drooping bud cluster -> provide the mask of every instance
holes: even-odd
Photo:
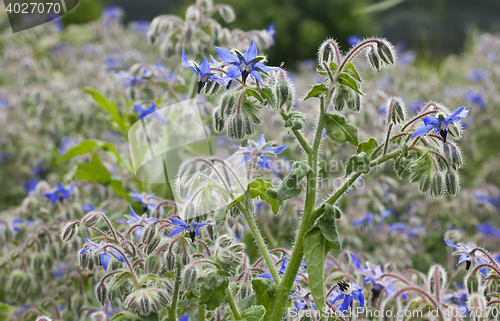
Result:
[[[390,65],[395,63],[395,59],[396,55],[395,55],[393,46],[389,42],[384,39],[376,39],[374,44],[372,44],[367,52],[366,51],[368,61],[373,68],[378,71],[384,65]]]

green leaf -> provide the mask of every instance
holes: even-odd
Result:
[[[249,191],[249,197],[253,199],[254,198],[259,197],[270,204],[272,208],[274,214],[278,213],[280,207],[280,203],[278,200],[268,197],[267,190],[275,187],[271,182],[258,178],[253,181],[248,185]]]
[[[217,214],[215,217],[216,229],[218,233],[220,229],[220,228],[222,225],[226,220],[226,218],[229,212],[229,210],[228,206],[226,206],[219,209]]]
[[[349,62],[345,65],[344,70],[345,72],[359,82],[361,82],[362,81],[353,64]]]
[[[1,320],[5,320],[7,319],[15,312],[16,308],[5,303],[0,303],[0,318]]]
[[[93,154],[92,160],[90,164],[86,163],[82,163],[78,164],[77,171],[75,175],[78,179],[90,181],[94,181],[106,184],[111,181],[111,176],[107,169],[102,165],[100,160],[97,154]]]
[[[108,151],[112,153],[116,156],[118,162],[121,162],[121,158],[115,147],[112,144],[103,142],[98,140],[84,140],[78,145],[73,147],[60,157],[59,156],[58,163],[65,162],[77,156],[92,152],[96,152],[99,150],[103,150]]]
[[[187,86],[179,84],[178,83],[175,87],[175,90],[180,93],[183,94],[187,94],[189,92],[189,88]]]
[[[256,304],[264,306],[267,312],[271,312],[272,303],[272,299],[275,293],[276,289],[275,284],[270,281],[270,280],[262,278],[254,278],[252,281],[252,287],[255,292],[256,296]]]
[[[267,88],[262,88],[260,92],[262,97],[262,98],[266,99],[271,108],[276,109],[276,98],[271,88],[269,87],[265,87]]]
[[[321,230],[322,234],[327,241],[330,242],[335,250],[342,250],[341,244],[339,240],[337,228],[335,218],[336,220],[336,211],[341,211],[328,203],[326,203],[324,213],[318,221],[318,226]]]
[[[348,74],[343,72],[338,75],[337,81],[342,84],[349,87],[361,95],[364,95],[359,89],[358,83]]]
[[[129,271],[122,271],[124,272],[117,273],[114,278],[113,283],[114,284],[110,287],[109,292],[111,292],[119,288],[123,285],[127,283],[128,280],[131,276],[131,272]]]
[[[135,314],[125,311],[120,313],[119,313],[112,317],[111,321],[122,321],[137,320],[141,320],[141,317]]]
[[[336,63],[332,61],[331,63],[330,61],[330,69],[332,73],[332,74],[336,74],[335,73],[337,69],[337,65]]]
[[[236,304],[239,312],[242,313],[251,307],[256,305],[256,296],[257,295],[253,294],[249,296],[248,296],[243,299],[238,301]]]
[[[224,278],[224,281],[219,284],[218,286],[209,288],[205,286],[200,286],[200,294],[198,302],[199,305],[203,304],[207,305],[208,310],[213,310],[222,304],[226,297],[226,288],[228,287],[229,281],[227,278]]]
[[[247,89],[246,90],[247,95],[252,96],[254,97],[262,103],[264,103],[264,99],[254,90],[249,88]]]
[[[316,306],[319,311],[322,311],[325,306],[325,300],[324,271],[325,262],[327,251],[327,243],[319,227],[314,227],[305,234],[303,246],[305,257],[307,264],[307,269],[309,277],[309,284],[314,301]]]
[[[364,173],[368,173],[370,170],[370,157],[367,153],[363,152],[360,153],[352,156],[347,160],[346,165],[346,172],[344,178],[348,176],[353,172]]]
[[[338,144],[342,144],[347,141],[348,142],[355,146],[359,146],[357,127],[352,123],[346,120],[343,116],[331,114],[327,114],[325,122],[326,133],[329,138]]]
[[[357,152],[358,154],[362,152],[364,152],[370,155],[379,145],[378,141],[374,138],[373,137],[368,140],[369,141],[363,142],[361,142],[358,146]]]
[[[310,98],[314,97],[318,97],[322,94],[328,93],[327,92],[328,90],[325,84],[318,84],[314,86],[313,87],[304,99],[304,101]]]
[[[289,174],[280,184],[277,188],[270,188],[266,191],[270,198],[275,199],[281,202],[282,201],[289,199],[298,195],[301,193],[301,189],[299,187],[300,181],[312,171],[311,167],[304,161],[294,163],[292,171]]]
[[[114,192],[118,195],[124,198],[129,202],[131,202],[131,199],[129,193],[123,188],[122,183],[122,182],[118,180],[112,179],[110,183],[110,185],[113,191]]]
[[[98,105],[108,112],[111,117],[112,121],[114,121],[118,127],[120,129],[125,132],[127,129],[123,118],[114,103],[106,99],[102,94],[97,91],[93,89],[88,88],[83,90],[85,92],[91,94]]]
[[[241,314],[241,316],[243,320],[252,321],[259,321],[263,320],[265,315],[266,311],[265,307],[261,305],[257,305],[251,307]]]

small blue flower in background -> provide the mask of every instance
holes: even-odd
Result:
[[[484,225],[478,224],[477,223],[476,228],[478,232],[481,232],[484,237],[492,236],[496,238],[500,238],[500,229],[495,228],[490,222],[486,222]]]
[[[274,39],[275,35],[275,28],[274,24],[270,24],[267,29],[268,34],[270,35],[271,39]]]
[[[36,189],[36,185],[37,187],[38,181],[35,179],[31,179],[26,183],[24,184],[27,194],[31,193],[29,192],[34,192]]]
[[[59,262],[57,266],[59,266],[58,267],[55,272],[54,272],[57,279],[61,279],[63,278],[63,274],[67,266],[67,264],[63,262]],[[72,271],[70,268],[68,271],[68,274],[72,272]]]
[[[397,286],[395,285],[394,281],[386,281],[383,279],[379,279],[383,273],[380,265],[374,266],[367,262],[365,267],[362,266],[359,260],[355,254],[351,253],[350,254],[353,262],[356,268],[365,275],[363,282],[364,287],[369,281],[375,286],[379,286],[380,288],[385,289],[388,297],[390,297],[395,294],[398,290]],[[407,295],[403,293],[400,297],[404,299],[408,299]]]
[[[417,100],[413,102],[412,102],[407,105],[408,109],[414,113],[418,112],[421,109],[425,106],[425,102],[421,100]]]
[[[155,193],[147,194],[146,192],[140,193],[139,193],[135,187],[136,186],[132,186],[134,192],[130,194],[132,200],[138,201],[142,203],[144,212],[149,209],[150,211],[154,211],[157,207],[158,203],[159,203],[155,196]],[[164,211],[163,207],[160,207],[161,212],[164,213]]]
[[[138,21],[135,23],[135,27],[134,29],[139,32],[146,34],[149,30],[150,26],[150,22],[146,20],[140,20],[142,21]]]
[[[237,152],[233,156],[240,155],[244,155],[242,160],[240,166],[245,163],[249,162],[254,151],[257,150],[255,156],[257,159],[257,165],[264,169],[272,169],[269,164],[269,156],[275,156],[279,154],[289,146],[283,145],[276,147],[271,146],[276,143],[273,141],[266,142],[265,139],[264,134],[259,136],[257,143],[251,140],[248,140],[249,146],[244,147],[233,145],[228,148],[237,148]]]
[[[351,48],[356,46],[356,45],[362,41],[362,37],[358,34],[354,35],[352,35],[347,37],[347,41],[349,45]]]
[[[406,232],[408,228],[406,224],[402,222],[398,222],[400,223],[392,223],[388,226],[390,231],[397,232]]]
[[[135,213],[131,205],[130,206],[130,210],[129,215],[125,215],[125,217],[129,219],[128,220],[122,219],[118,219],[115,221],[119,222],[126,223],[130,226],[132,226],[138,224],[148,225],[153,223],[157,221],[157,218],[152,217],[148,218],[145,213],[140,217]],[[138,240],[141,236],[143,232],[144,228],[139,226],[135,228],[135,233]]]
[[[84,204],[81,206],[84,211],[87,212],[95,211],[95,209],[92,203],[86,203],[88,204]],[[106,211],[102,210],[99,210],[99,212],[102,212],[100,213],[106,214]]]
[[[174,76],[174,73],[171,72],[166,69],[163,65],[162,61],[160,60],[158,60],[155,64],[155,66],[156,70],[160,73],[159,77],[158,77],[160,81],[163,81],[172,80]]]
[[[399,65],[403,65],[403,66],[412,64],[415,60],[416,59],[416,55],[414,51],[412,50],[405,50],[406,48],[406,43],[402,42],[398,42],[396,46],[396,55],[398,58],[397,62]]]
[[[168,236],[169,237],[174,236],[186,230],[188,230],[191,239],[194,243],[195,236],[199,237],[200,235],[200,228],[208,225],[215,226],[215,223],[208,223],[204,222],[198,223],[194,221],[188,224],[183,221],[180,219],[171,217],[170,220],[176,228],[173,229]]]
[[[425,228],[423,224],[413,229],[410,229],[406,232],[409,237],[413,237],[419,235],[423,230],[424,232]]]
[[[469,107],[459,107],[454,113],[449,116],[445,116],[441,114],[438,117],[428,116],[423,119],[425,125],[416,129],[411,138],[422,136],[426,134],[431,130],[434,129],[435,133],[439,133],[445,142],[447,136],[448,126],[454,123],[459,122],[462,118],[466,117],[469,111]]]
[[[255,209],[256,212],[260,211],[264,205],[264,202],[260,202],[256,204]]]
[[[316,60],[312,59],[306,59],[300,63],[300,67],[305,70],[313,70],[316,66]],[[323,79],[323,78],[320,78],[322,83]]]
[[[185,68],[189,68],[193,70],[197,76],[198,82],[198,95],[202,89],[209,80],[214,81],[223,86],[225,86],[225,80],[212,74],[210,65],[207,59],[203,57],[203,60],[200,66],[196,66],[194,63],[190,62],[187,58],[184,49],[182,55],[182,64]]]
[[[4,108],[7,107],[9,103],[8,102],[8,101],[2,98],[0,98],[0,108]]]
[[[477,105],[481,108],[482,108],[486,107],[487,104],[482,94],[478,92],[472,91],[474,90],[469,90],[466,94],[466,98],[469,102]]]
[[[460,309],[460,312],[464,311],[467,315],[470,312],[467,306],[467,299],[468,297],[466,292],[458,292],[460,293],[455,293],[451,296],[443,299],[444,304],[445,303],[452,303],[458,305]]]
[[[166,124],[167,120],[158,113],[156,113],[156,105],[157,104],[153,103],[149,107],[145,109],[141,105],[137,104],[133,104],[134,111],[135,110],[138,114],[137,119],[141,120],[145,118],[147,116],[153,113],[153,117],[158,120]]]
[[[122,55],[116,54],[113,54],[106,56],[104,61],[106,65],[106,71],[109,71],[118,69],[122,66],[124,62],[124,58]]]
[[[65,199],[69,199],[71,196],[71,192],[73,192],[76,187],[76,184],[72,186],[69,188],[65,188],[63,184],[60,182],[58,182],[56,191],[45,193],[44,197],[50,200],[52,205],[54,205],[57,201],[61,201],[61,202]]]
[[[476,199],[481,202],[490,204],[496,207],[496,208],[500,208],[500,194],[496,197],[491,196],[483,194],[477,193],[477,192],[473,194]]]
[[[23,219],[24,218],[19,217],[10,221],[8,224],[9,229],[13,232],[18,232],[20,229],[19,225],[22,223]]]
[[[125,12],[124,12],[123,8],[119,7],[115,5],[112,5],[104,9],[102,13],[104,17],[106,22],[108,23],[113,20],[117,20],[121,19],[124,15]]]
[[[487,76],[487,74],[485,71],[474,68],[467,76],[466,78],[471,81],[477,82],[480,81],[485,80]]]
[[[384,212],[384,213],[381,214],[381,219],[384,221],[388,219],[392,214],[393,210],[391,208],[387,208]]]
[[[461,244],[456,245],[451,241],[444,239],[445,243],[450,247],[454,248],[456,251],[461,252],[467,252],[467,254],[463,253],[460,255],[459,262],[455,265],[457,266],[463,262],[465,261],[466,263],[466,270],[470,270],[469,269],[471,265],[480,264],[486,263],[486,261],[476,256],[475,253],[472,253],[472,248],[470,247],[470,243],[467,243],[467,245]],[[486,277],[487,275],[487,268],[483,266],[480,270],[480,272]]]
[[[342,281],[337,283],[338,287],[341,292],[331,303],[333,305],[336,301],[343,300],[342,304],[339,309],[343,312],[348,310],[352,301],[355,300],[359,302],[361,307],[364,307],[364,296],[362,293],[362,289],[354,283],[350,284],[346,282]]]
[[[182,316],[177,320],[179,321],[189,321],[189,314],[185,314],[187,315]]]
[[[286,270],[289,261],[283,257],[282,259],[282,263],[280,269],[278,270],[278,274],[281,276],[283,276]],[[256,276],[257,277],[268,279],[272,281],[273,284],[274,282],[274,281],[270,272],[265,272],[261,274]],[[300,266],[299,268],[304,268],[306,265],[306,261],[303,261]],[[300,281],[296,276],[295,280],[296,282],[300,282]]]
[[[233,54],[226,48],[216,47],[215,48],[221,60],[225,63],[231,65],[226,74],[229,77],[235,79],[241,76],[244,84],[249,75],[253,76],[257,82],[261,83],[261,79],[260,72],[268,72],[272,70],[282,70],[278,67],[272,67],[266,66],[260,62],[261,57],[257,57],[257,48],[255,43],[253,40],[250,46],[246,53],[241,56]]]
[[[353,226],[356,227],[364,223],[369,224],[373,223],[374,221],[374,216],[373,214],[368,212],[364,217],[357,219],[355,219],[352,223]]]
[[[80,254],[82,254],[89,250],[93,251],[94,252],[99,252],[103,251],[105,252],[103,252],[99,254],[100,262],[106,272],[107,268],[111,259],[112,258],[110,253],[106,252],[105,251],[109,251],[114,254],[119,261],[124,263],[126,262],[123,256],[117,251],[113,249],[108,249],[110,248],[104,249],[104,247],[109,243],[102,243],[98,244],[92,241],[87,238],[84,238],[84,241],[87,243],[85,248],[83,248],[80,252]]]
[[[295,302],[294,304],[295,306],[295,312],[300,311],[304,309],[308,309],[309,307],[310,306],[306,303],[309,301],[313,310],[317,310],[314,301],[310,299],[310,294],[306,293],[307,292],[302,289],[298,289],[300,290],[294,293],[289,297]],[[293,300],[295,298],[301,298],[299,299]]]
[[[115,74],[122,79],[122,85],[125,87],[130,87],[134,86],[138,84],[147,82],[147,80],[142,78],[134,77],[128,74],[128,72],[124,71],[116,71]]]

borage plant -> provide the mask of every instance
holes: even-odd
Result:
[[[325,79],[322,83],[314,85],[304,100],[316,98],[319,102],[313,139],[308,139],[302,130],[310,125],[304,114],[293,109],[296,94],[286,71],[278,67],[266,66],[265,57],[259,55],[254,41],[245,53],[215,46],[220,62],[212,57],[197,65],[183,53],[182,64],[196,73],[198,91],[207,95],[216,95],[223,91],[219,106],[212,111],[215,130],[233,139],[241,140],[254,133],[262,121],[261,112],[266,108],[281,115],[285,131],[294,136],[306,159],[294,161],[291,172],[277,185],[259,175],[262,169],[270,169],[269,161],[288,148],[260,135],[256,142],[248,138],[246,146],[234,146],[237,152],[229,158],[201,157],[184,162],[179,171],[176,189],[183,202],[160,201],[153,210],[145,206],[143,217],[131,212],[128,220],[119,220],[130,225],[124,234],[108,223],[108,232],[97,229],[96,224],[107,216],[97,212],[90,212],[80,221],[69,223],[62,235],[64,240],[70,240],[76,233],[76,227],[92,229],[101,235],[88,240],[79,253],[80,267],[90,269],[101,266],[107,271],[95,288],[97,299],[103,304],[120,302],[125,310],[112,320],[140,319],[173,320],[188,313],[200,320],[265,320],[300,319],[304,311],[314,312],[307,317],[314,320],[345,319],[348,312],[358,306],[385,307],[391,300],[424,299],[432,307],[441,308],[442,297],[438,294],[446,280],[444,271],[439,267],[433,267],[427,279],[427,290],[406,280],[401,274],[385,272],[368,262],[363,266],[354,254],[336,259],[328,253],[332,250],[341,251],[336,221],[341,218],[341,210],[336,205],[357,180],[387,161],[394,160],[394,170],[399,177],[406,170],[424,193],[429,190],[433,197],[459,194],[459,182],[457,172],[463,165],[459,149],[453,140],[461,137],[460,119],[467,116],[468,108],[461,107],[452,112],[439,103],[429,102],[412,119],[407,119],[404,104],[399,98],[388,99],[385,140],[379,143],[373,136],[360,143],[356,124],[339,113],[346,108],[355,114],[362,108],[361,78],[353,62],[358,55],[365,54],[369,64],[376,70],[395,63],[396,59],[392,45],[384,39],[365,39],[342,55],[335,40],[327,40],[319,47],[317,72]],[[268,249],[255,219],[256,199],[267,202],[277,216],[287,200],[305,195],[300,223],[290,252],[282,248]],[[348,158],[342,185],[321,202],[317,196],[322,179],[319,174],[319,151],[326,138],[337,144],[350,144],[357,147],[357,153]],[[252,263],[244,251],[245,246],[222,232],[231,232],[238,240],[243,226],[248,226],[263,257]],[[173,209],[167,214],[156,211],[163,203]],[[365,275],[362,283],[352,275]],[[237,219],[242,214],[246,224],[240,224]],[[381,303],[382,291],[387,299]],[[420,310],[430,309],[424,305]]]

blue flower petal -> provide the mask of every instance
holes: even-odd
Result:
[[[242,56],[244,60],[246,65],[249,65],[251,61],[257,58],[257,48],[255,42],[252,40],[251,44],[249,48],[246,53]]]
[[[227,64],[240,64],[240,61],[239,57],[231,53],[228,49],[219,47],[215,47],[215,49],[218,55],[223,62]]]
[[[101,253],[100,256],[101,265],[104,267],[105,271],[107,271],[107,269],[110,259],[110,254],[108,253]]]
[[[432,129],[435,127],[431,124],[429,124],[429,125],[417,128],[411,137],[412,138],[418,137],[426,134]]]
[[[166,236],[169,237],[174,236],[180,233],[185,230],[187,226],[180,226],[172,230],[170,234]]]

